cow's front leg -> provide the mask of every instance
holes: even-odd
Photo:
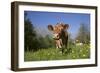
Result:
[[[62,48],[62,40],[60,39],[58,40],[56,40],[56,47],[58,48]]]
[[[56,46],[57,50],[59,47],[57,43]]]

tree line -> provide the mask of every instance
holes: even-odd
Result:
[[[24,36],[25,46],[24,44],[25,51],[36,51],[36,50],[49,48],[54,46],[54,42],[52,38],[48,35],[44,36],[46,37],[40,36],[37,35],[37,31],[36,31],[34,26],[30,20],[31,19],[27,18],[27,13],[23,14],[25,15],[24,20],[24,34],[25,32]]]
[[[88,26],[82,23],[81,25],[80,23],[80,29],[79,27],[78,33],[76,39],[76,40],[80,40],[78,41],[85,44],[89,44],[90,42],[90,31]]]

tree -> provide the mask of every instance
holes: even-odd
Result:
[[[24,20],[24,36],[25,44],[24,42],[25,46],[24,44],[25,51],[36,51],[40,49],[45,49],[51,47],[52,47],[52,44],[54,47],[54,43],[52,42],[53,40],[48,36],[50,35],[48,35],[44,37],[40,35],[39,36],[37,32],[39,31],[35,30],[35,28],[33,24],[32,24],[29,18],[27,18],[27,14],[28,15],[25,11],[24,17],[25,15]]]
[[[27,18],[27,13],[23,14],[25,15],[24,20],[24,31],[25,35],[24,33],[25,38],[24,36],[25,41],[25,45],[24,48],[25,46],[25,51],[28,50],[34,49],[35,46],[36,47],[37,46],[32,44],[36,42],[36,31],[34,29],[36,28],[32,25],[31,21]],[[33,46],[34,46],[34,47],[33,47]]]
[[[89,27],[85,26],[85,24],[80,24],[80,26],[76,39],[77,40],[82,43],[89,43],[90,39],[90,34]]]
[[[74,44],[73,40],[71,36],[72,36],[70,32],[68,35],[68,43],[69,45],[73,45]]]

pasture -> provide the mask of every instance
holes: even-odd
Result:
[[[62,53],[60,49],[53,48],[41,49],[40,49],[34,52],[35,51],[25,51],[24,56],[24,61],[41,61],[56,60],[62,60],[77,59],[85,59],[90,58],[90,46],[87,44],[83,44],[85,45],[77,45],[79,46],[73,45],[69,45],[67,50],[66,48],[63,54]]]
[[[90,40],[90,15],[88,14],[69,13],[45,12],[41,12],[35,11],[37,12],[31,11],[25,11],[25,18],[24,23],[25,21],[24,34],[25,32],[24,38],[25,42],[24,40],[24,61],[39,61],[56,60],[61,60],[78,59],[85,59],[90,58]],[[60,23],[57,19],[56,21],[54,15],[62,17],[62,19]],[[61,49],[56,49],[58,46],[58,48],[62,48],[64,49],[64,53],[62,53]],[[70,20],[69,17],[69,16],[73,16],[72,17]],[[80,17],[83,18],[80,22]],[[66,45],[67,47],[68,48],[64,48]],[[82,20],[87,19],[84,21]],[[67,15],[66,16],[66,17],[63,16]],[[68,20],[66,20],[67,18]],[[68,47],[67,45],[68,43]],[[62,21],[63,20],[65,21]],[[63,22],[65,23],[62,23]],[[81,44],[82,43],[84,44]]]

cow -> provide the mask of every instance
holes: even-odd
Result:
[[[54,26],[50,25],[48,25],[48,28],[51,32],[52,30],[53,35],[53,39],[54,39],[56,44],[56,48],[67,48],[68,40],[68,32],[67,31],[69,27],[69,24],[58,23]]]

